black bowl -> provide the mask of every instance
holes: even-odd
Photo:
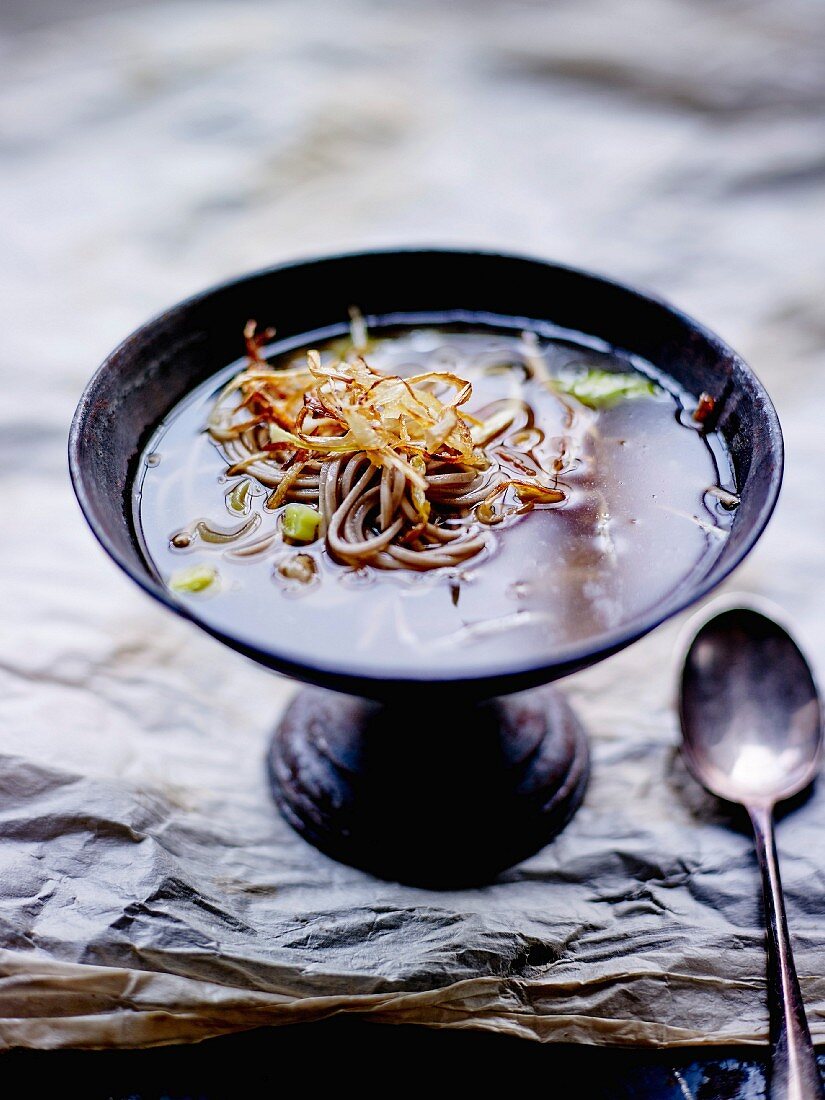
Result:
[[[316,685],[392,704],[421,688],[420,680],[306,664],[277,645],[264,649],[238,634],[229,635],[198,621],[193,609],[178,602],[156,579],[141,554],[131,522],[130,485],[141,449],[158,423],[186,393],[239,356],[239,334],[250,316],[265,324],[277,322],[279,338],[287,339],[340,322],[353,301],[369,316],[467,312],[546,321],[591,335],[652,362],[691,394],[711,393],[720,413],[715,425],[729,448],[741,502],[722,552],[702,576],[695,576],[648,612],[583,643],[560,647],[552,659],[463,679],[427,677],[427,690],[454,701],[486,699],[552,681],[613,654],[707,594],[739,564],[760,536],[775,506],[782,478],[783,446],[779,422],[767,392],[747,365],[719,338],[667,303],[611,280],[537,259],[483,252],[417,249],[369,252],[279,265],[229,282],[184,301],[142,326],[109,355],[84,391],[70,431],[69,456],[73,484],[84,515],[105,550],[136,583],[171,610],[190,619],[228,645],[264,665]],[[294,752],[277,785],[281,804],[294,824],[319,845],[350,860],[381,867],[381,861],[340,848],[334,838],[353,828],[352,821],[322,821],[289,805],[284,789],[295,778]],[[340,784],[340,771],[363,772],[363,744],[354,749],[352,732],[364,724],[348,716],[330,785]],[[499,846],[502,866],[557,828],[565,813],[548,819],[544,800],[545,825],[526,843]],[[335,798],[366,806],[370,793],[335,790]],[[580,745],[577,799],[586,770]],[[522,744],[515,763],[536,753]],[[273,765],[276,776],[285,754],[282,744]],[[290,738],[306,721],[293,715]],[[543,779],[533,793],[535,801],[548,791]],[[501,770],[500,745],[489,757]],[[508,745],[520,742],[510,721]],[[388,766],[371,762],[373,778]],[[552,724],[563,726],[570,721],[556,714]],[[552,784],[560,784],[556,764]],[[306,804],[306,789],[297,801]],[[455,803],[455,791],[444,796]]]
[[[260,663],[300,679],[350,693],[380,698],[395,696],[406,681],[375,674],[367,676],[296,662],[274,645],[266,651],[243,638],[206,627],[159,583],[139,551],[132,524],[129,497],[136,460],[149,435],[174,404],[196,385],[238,357],[242,327],[251,315],[263,324],[277,319],[279,338],[285,339],[341,321],[353,300],[372,316],[456,311],[538,319],[592,335],[649,360],[694,395],[707,392],[723,402],[718,428],[730,450],[741,500],[729,539],[708,571],[641,616],[584,643],[561,647],[550,662],[484,676],[478,694],[500,695],[559,678],[614,653],[708,593],[736,567],[758,539],[774,508],[782,479],[783,453],[781,430],[770,397],[748,366],[720,339],[671,306],[631,288],[591,274],[529,258],[480,252],[412,250],[355,254],[282,265],[234,280],[184,301],[142,326],[109,355],[85,389],[72,424],[69,452],[72,481],[84,515],[105,550],[130,577],[154,598]]]

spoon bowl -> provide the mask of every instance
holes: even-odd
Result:
[[[736,803],[771,805],[799,793],[810,783],[818,768],[822,751],[822,716],[817,690],[807,661],[794,640],[775,619],[751,607],[728,607],[706,622],[695,635],[685,658],[680,704],[685,759],[697,780],[719,797]]]

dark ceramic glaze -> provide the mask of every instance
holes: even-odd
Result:
[[[418,249],[354,254],[281,265],[227,283],[186,300],[138,329],[105,360],[82,396],[70,431],[69,454],[72,481],[84,515],[106,551],[137,584],[175,613],[191,619],[221,641],[266,666],[315,685],[379,701],[381,705],[333,703],[323,692],[307,692],[291,706],[273,742],[270,769],[278,801],[288,820],[306,838],[335,857],[393,877],[439,885],[485,877],[537,850],[565,823],[581,800],[587,774],[587,746],[569,709],[553,690],[492,705],[481,701],[548,683],[613,654],[707,594],[742,561],[762,532],[775,506],[782,478],[783,446],[777,415],[765,390],[748,366],[716,336],[660,300],[592,274],[530,258],[482,252]],[[251,316],[263,326],[275,322],[282,340],[340,322],[355,301],[367,317],[464,311],[544,321],[592,336],[648,360],[696,396],[706,391],[716,399],[717,428],[729,449],[741,499],[729,538],[704,576],[682,586],[650,612],[586,643],[559,648],[552,661],[476,678],[429,680],[385,676],[379,667],[369,677],[301,663],[199,622],[151,574],[137,545],[131,521],[131,481],[141,449],[154,428],[191,389],[238,357],[241,330]],[[429,713],[452,713],[455,719],[424,739],[416,719],[425,690]]]
[[[560,691],[546,687],[475,705],[460,697],[440,703],[436,722],[427,698],[420,698],[420,718],[409,699],[383,705],[312,687],[296,693],[271,743],[269,773],[278,806],[289,823],[310,842],[333,857],[367,869],[383,877],[436,888],[476,885],[534,853],[563,828],[581,803],[589,774],[589,752],[585,733]]]

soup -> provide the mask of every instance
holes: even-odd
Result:
[[[444,678],[538,666],[571,644],[586,642],[633,620],[710,568],[727,538],[737,501],[730,463],[720,439],[702,423],[708,410],[649,364],[597,341],[545,325],[497,318],[418,318],[366,328],[357,313],[352,324],[270,347],[248,327],[248,356],[202,384],[173,409],[144,449],[134,487],[132,516],[149,566],[199,620],[253,645],[317,667],[365,674]]]

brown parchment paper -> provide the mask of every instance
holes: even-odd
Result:
[[[775,395],[790,444],[786,486],[776,520],[735,583],[780,602],[818,665],[825,638],[822,469],[825,343],[822,15],[816,4],[745,2],[717,7],[673,0],[615,8],[604,0],[552,4],[377,4],[366,0],[156,4],[57,27],[0,26],[0,236],[0,516],[0,1045],[129,1046],[190,1040],[253,1026],[355,1012],[379,1021],[490,1029],[548,1041],[664,1045],[765,1041],[763,936],[752,846],[687,779],[678,761],[671,693],[676,623],[570,683],[568,692],[593,737],[593,777],[584,807],[558,841],[484,890],[433,893],[382,882],[326,859],[297,839],[274,811],[264,779],[263,751],[292,685],[251,665],[148,602],[103,556],[84,527],[67,484],[64,451],[67,423],[84,380],[108,348],[153,310],[225,274],[301,253],[406,240],[462,241],[537,251],[656,287],[719,329],[750,358]],[[779,846],[797,962],[815,1039],[825,1042],[825,802],[820,793],[780,825]]]

